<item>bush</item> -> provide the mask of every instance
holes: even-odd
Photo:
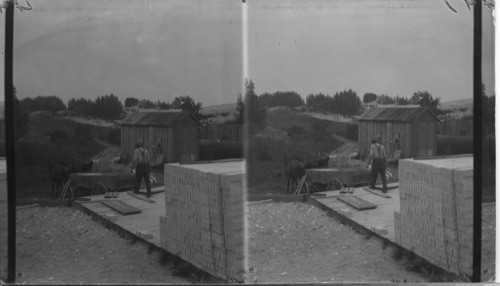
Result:
[[[113,128],[108,130],[108,136],[107,141],[112,144],[116,145],[120,145],[121,143],[121,130],[117,128]]]
[[[442,156],[464,154],[473,154],[474,150],[473,149],[473,138],[464,136],[453,136],[437,135],[437,150],[436,152],[438,156]]]
[[[84,138],[89,138],[91,129],[89,125],[81,124],[77,124],[74,128],[74,132],[77,137]]]
[[[216,160],[236,158],[243,158],[243,144],[240,142],[225,141],[209,140],[200,140],[199,145],[199,160]]]
[[[363,103],[373,102],[373,101],[377,100],[377,95],[373,93],[365,93],[363,97]]]
[[[137,98],[131,97],[129,97],[125,99],[125,104],[124,102],[125,107],[129,107],[138,105],[139,104],[139,100]]]
[[[290,127],[286,131],[289,137],[295,138],[305,133],[303,126],[298,125],[294,125]]]
[[[60,130],[56,130],[52,132],[51,132],[49,136],[51,141],[56,141],[60,140],[65,139],[68,137],[65,131]]]
[[[325,121],[316,121],[311,124],[311,128],[313,133],[312,135],[315,140],[318,141],[319,141],[327,137],[328,133],[328,123]]]
[[[358,125],[356,124],[348,124],[347,126],[346,135],[345,133],[346,138],[353,140],[358,140]]]
[[[30,165],[35,163],[35,157],[34,159],[35,151],[35,146],[31,143],[27,141],[23,140],[19,140],[16,145],[15,150],[16,159],[25,164]]]
[[[248,154],[253,156],[252,157],[263,161],[272,159],[271,158],[271,156],[269,148],[270,148],[270,139],[262,136],[256,136],[252,141],[249,147]]]

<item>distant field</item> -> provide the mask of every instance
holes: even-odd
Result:
[[[229,103],[225,104],[203,107],[200,111],[200,113],[204,118],[201,119],[202,124],[221,124],[237,119],[237,114],[236,103]]]
[[[445,102],[440,104],[439,107],[442,108],[451,108],[468,107],[472,107],[473,105],[473,99],[471,98],[467,99],[463,99]]]
[[[214,105],[212,106],[202,107],[200,113],[205,114],[217,113],[228,112],[235,112],[237,104],[235,103],[229,103],[227,104]]]
[[[457,100],[441,103],[438,107],[438,109],[448,112],[442,116],[441,115],[442,119],[461,119],[465,117],[471,117],[473,114],[473,99],[463,99]]]

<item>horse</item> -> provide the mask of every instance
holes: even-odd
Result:
[[[64,184],[70,179],[70,175],[68,170],[67,168],[63,166],[58,164],[54,165],[49,164],[49,181],[51,182],[52,186],[51,196],[54,197],[54,191],[59,192],[57,191],[62,191]]]
[[[291,185],[293,189],[293,186],[297,185],[301,178],[305,175],[305,171],[307,163],[298,159],[296,156],[296,158],[289,161],[288,162],[285,155],[285,175],[287,179],[287,191],[288,193]]]
[[[329,156],[322,156],[319,153],[319,159],[311,161],[302,160],[296,155],[294,156],[295,158],[289,161],[287,160],[286,155],[284,156],[285,160],[285,175],[287,178],[287,192],[289,192],[290,186],[296,186],[298,183],[306,173],[305,170],[312,168],[324,168],[328,167]]]

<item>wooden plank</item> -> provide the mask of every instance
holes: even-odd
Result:
[[[271,202],[274,200],[270,199],[268,199],[266,200],[257,201],[251,202],[246,202],[246,205],[252,205]]]
[[[274,201],[284,202],[297,201],[303,201],[303,198],[300,196],[291,195],[287,194],[248,194],[246,200],[247,202],[252,201],[258,201],[271,199]]]
[[[390,198],[392,197],[388,195],[377,191],[371,190],[370,188],[366,187],[364,187],[364,190],[371,193],[379,196],[385,198]]]
[[[378,205],[376,209],[359,211],[351,211],[346,208],[352,208],[344,204],[335,199],[338,203],[334,203],[331,197],[330,200],[314,198],[312,200],[318,203],[337,214],[357,224],[367,230],[371,230],[372,227],[383,229],[387,229],[388,233],[384,235],[376,234],[394,241],[394,211],[399,208],[395,206],[384,208],[386,209],[379,209]]]
[[[121,214],[125,215],[136,214],[141,212],[142,211],[125,203],[121,201],[102,201],[101,203],[118,212]]]
[[[362,210],[373,209],[377,207],[377,206],[357,197],[358,196],[354,196],[338,195],[337,199],[353,207],[358,210]]]
[[[340,190],[340,194],[353,194],[355,189],[354,187],[344,187]]]
[[[155,194],[164,192],[164,187],[162,186],[159,187],[151,188],[151,194]],[[146,189],[143,189],[139,190],[139,193],[142,194],[146,194],[147,192],[147,190]]]
[[[297,188],[294,193],[295,195],[299,195],[300,194],[305,181],[307,175],[304,175],[300,181],[297,187]]]
[[[135,193],[131,191],[127,192],[128,195],[129,193],[129,195],[141,200],[151,203],[155,203],[156,201],[149,198],[140,196],[140,195]]]
[[[104,198],[117,198],[119,194],[117,191],[108,191],[104,194]]]

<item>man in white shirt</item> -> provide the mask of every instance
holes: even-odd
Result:
[[[380,143],[381,139],[378,137],[371,140],[372,144],[370,147],[370,151],[367,162],[368,167],[372,164],[371,171],[371,175],[370,188],[374,190],[378,174],[380,174],[382,180],[383,186],[383,193],[387,193],[386,167],[387,164],[386,159],[386,154],[384,146]]]
[[[147,189],[147,193],[146,197],[149,198],[151,197],[150,169],[150,160],[149,153],[143,146],[142,142],[136,143],[136,148],[134,152],[132,168],[136,168],[135,179],[135,192],[138,193],[142,179],[144,179]]]

